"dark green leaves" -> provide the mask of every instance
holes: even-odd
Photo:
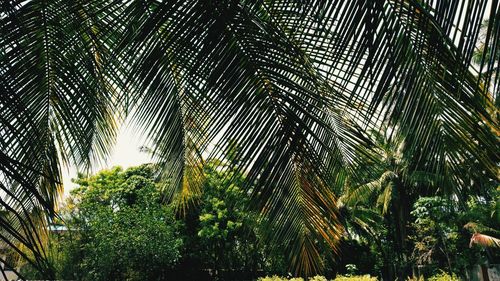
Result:
[[[61,189],[61,163],[73,163],[81,167],[89,167],[92,162],[105,156],[114,138],[115,121],[111,108],[114,103],[114,91],[111,78],[106,75],[109,47],[105,44],[104,28],[106,15],[101,12],[108,4],[102,2],[74,1],[4,1],[0,22],[2,29],[0,59],[1,83],[0,115],[1,153],[0,176],[3,208],[8,211],[12,221],[6,222],[13,228],[3,228],[6,236],[2,236],[3,242],[13,243],[17,249],[25,247],[39,268],[43,268],[43,236],[46,214],[53,215]]]

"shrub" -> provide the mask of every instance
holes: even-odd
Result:
[[[432,276],[427,280],[430,281],[460,281],[460,280],[454,273],[451,275],[443,271],[440,273]]]
[[[311,278],[309,278],[309,281],[328,281],[326,277],[318,275],[316,276],[315,276]]]
[[[75,231],[71,233],[65,233],[67,239],[56,241],[65,257],[61,264],[69,266],[69,271],[62,267],[58,274],[62,279],[119,281],[124,280],[165,280],[167,271],[177,265],[181,257],[181,253],[184,243],[184,237],[179,233],[183,226],[175,217],[174,211],[171,207],[163,205],[159,185],[154,182],[152,166],[147,165],[128,169],[124,171],[119,167],[108,170],[104,170],[93,176],[87,177],[80,176],[75,182],[80,186],[72,191],[66,211],[67,215],[66,222]]]
[[[279,281],[286,280],[278,276],[274,275],[272,276],[261,277],[256,281]]]
[[[289,279],[285,277],[282,277],[275,275],[271,276],[268,276],[259,278],[258,281],[304,281],[304,279],[300,277],[292,278]],[[317,276],[310,278],[309,281],[328,281],[325,277],[321,276]]]
[[[369,275],[360,275],[356,276],[338,276],[332,281],[376,281],[378,280],[377,277],[373,277]]]

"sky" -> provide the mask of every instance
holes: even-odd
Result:
[[[120,129],[117,137],[116,144],[113,148],[113,150],[109,158],[104,165],[94,166],[92,172],[94,173],[102,169],[110,168],[116,166],[122,166],[124,169],[132,166],[136,166],[141,164],[150,162],[151,160],[148,154],[143,152],[139,152],[139,148],[144,144],[144,139],[139,136],[139,134],[133,132],[133,126],[128,126],[125,123]],[[67,169],[63,169],[64,198],[68,196],[70,190],[77,186],[70,180],[77,177],[77,171],[75,167],[70,167]]]

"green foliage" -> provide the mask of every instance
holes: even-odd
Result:
[[[309,275],[324,269],[324,243],[335,250],[344,232],[339,222],[334,191],[342,188],[342,178],[365,165],[364,158],[370,158],[373,146],[366,136],[369,130],[378,130],[381,122],[394,122],[407,136],[408,159],[415,159],[413,166],[424,165],[424,170],[452,180],[454,184],[440,187],[455,189],[458,197],[466,197],[470,176],[497,178],[498,163],[497,110],[489,99],[491,84],[499,84],[494,53],[498,40],[498,6],[475,0],[462,0],[453,5],[442,5],[442,1],[361,1],[354,5],[352,0],[334,1],[216,1],[196,0],[158,1],[128,0],[50,1],[2,1],[0,13],[0,71],[2,75],[0,86],[0,186],[2,207],[10,212],[8,219],[0,217],[1,239],[19,251],[23,246],[41,270],[45,267],[45,250],[37,242],[46,228],[46,215],[53,216],[61,186],[61,167],[68,163],[84,168],[108,155],[115,136],[118,118],[131,117],[152,144],[170,181],[167,199],[179,190],[197,192],[199,186],[192,183],[194,170],[202,170],[204,154],[219,155],[224,149],[223,145],[211,147],[214,142],[232,141],[243,144],[241,149],[229,148],[232,163],[254,183],[252,195],[270,230],[262,237],[270,244],[283,247],[294,270]],[[405,242],[408,209],[414,204],[403,193],[414,185],[383,181],[377,204],[386,216],[387,229],[380,238],[391,240],[399,267],[407,261]],[[82,221],[93,214],[92,208],[104,203],[119,212],[124,204],[135,204],[140,196],[125,186],[122,195],[109,200],[107,191],[96,195],[102,202],[82,207]],[[203,240],[229,237],[240,227],[235,220],[216,227],[214,218],[207,216],[203,219],[212,230],[201,231]],[[478,78],[470,58],[477,46],[483,52]],[[464,173],[464,159],[475,159],[473,173]],[[402,174],[390,169],[389,178],[401,179]],[[478,28],[486,16],[491,18],[482,32]],[[207,214],[229,207],[220,205],[207,210]],[[434,192],[419,190],[424,196],[434,196]],[[476,46],[478,35],[484,43]]]
[[[22,276],[29,280],[41,280],[44,278],[43,273],[39,272],[41,271],[37,269],[30,264],[24,264],[26,265],[22,265],[19,271]]]
[[[75,277],[80,280],[153,280],[162,280],[166,278],[166,271],[179,262],[183,241],[180,235],[180,222],[175,220],[174,214],[170,208],[162,204],[159,189],[152,179],[153,171],[147,164],[139,167],[128,169],[124,171],[119,167],[102,171],[88,178],[80,176],[75,182],[81,186],[73,191],[68,210],[68,221],[74,231],[69,234],[74,235],[73,240],[68,243],[62,241],[58,242],[68,248],[70,259],[74,262],[76,258],[80,259],[77,263],[79,268],[73,272],[79,276],[63,276],[67,278]]]
[[[176,223],[173,218],[172,212],[166,208],[155,208],[147,209],[123,207],[119,211],[103,210],[98,210],[87,225],[83,226],[83,244],[84,258],[81,264],[83,269],[89,273],[83,279],[94,280],[143,280],[146,276],[149,280],[165,278],[165,270],[173,267],[178,261],[180,257],[180,249],[182,245],[182,240],[176,230]]]
[[[458,278],[455,274],[450,275],[450,274],[445,272],[441,272],[441,273],[434,275],[428,278],[427,281],[459,281],[462,279]]]
[[[216,171],[215,168],[207,168],[206,177],[206,183],[205,190],[202,201],[202,206],[199,217],[200,225],[200,229],[198,235],[205,240],[209,244],[221,241],[228,241],[232,240],[234,236],[241,232],[242,228],[245,223],[250,223],[249,212],[245,212],[245,206],[247,206],[248,201],[241,187],[242,181],[241,176],[234,178],[231,174],[225,175]]]
[[[256,274],[259,269],[282,274],[288,266],[284,261],[282,254],[271,251],[264,245],[259,243],[260,228],[257,222],[258,215],[247,209],[248,197],[242,188],[245,180],[243,175],[235,171],[227,177],[228,173],[221,172],[221,162],[215,162],[207,166],[204,171],[206,180],[197,206],[186,209],[184,215],[176,218],[170,206],[163,203],[158,184],[153,179],[155,174],[151,165],[145,165],[124,170],[118,167],[101,171],[94,175],[87,177],[81,175],[75,181],[79,186],[72,191],[62,212],[66,225],[73,230],[50,238],[52,252],[57,253],[51,261],[58,278],[74,280],[137,280],[143,278],[150,280],[164,280],[168,271],[182,267],[194,272],[208,269],[229,271],[233,270]],[[38,278],[37,271],[26,265],[23,269],[30,276]]]
[[[414,156],[408,148],[408,138],[398,125],[385,127],[386,131],[372,133],[377,152],[380,156],[378,160],[366,160],[366,166],[360,167],[359,177],[354,177],[346,182],[340,199],[344,221],[351,239],[368,243],[371,250],[370,259],[375,261],[375,273],[380,273],[387,279],[403,279],[411,275],[413,267],[418,265],[424,275],[429,276],[443,269],[463,275],[468,267],[476,263],[484,263],[486,255],[491,262],[498,260],[493,253],[482,254],[476,249],[469,249],[468,244],[471,234],[463,226],[491,233],[499,227],[494,221],[499,196],[495,191],[495,180],[472,176],[464,181],[469,182],[470,186],[456,187],[464,183],[453,183],[453,177],[444,176],[441,171],[431,172],[435,169],[415,160]],[[468,169],[473,169],[476,160],[465,159],[463,177],[476,174]],[[372,273],[363,268],[362,273]],[[367,264],[354,261],[360,265]]]
[[[403,279],[407,273],[410,266],[408,258],[411,252],[407,240],[408,240],[411,205],[418,195],[423,181],[414,175],[416,167],[412,164],[411,152],[408,150],[407,137],[398,125],[392,122],[383,123],[381,130],[371,132],[371,137],[375,146],[377,159],[367,159],[366,166],[358,167],[361,177],[353,177],[343,191],[341,199],[345,202],[347,211],[350,215],[346,221],[347,226],[358,234],[363,235],[367,241],[377,241],[371,248],[374,257],[379,257],[377,264],[380,270],[384,272],[388,279]]]
[[[196,217],[194,223],[188,224],[188,232],[194,233],[195,237],[187,235],[191,245],[195,245],[196,250],[189,254],[192,259],[200,261],[202,267],[215,269],[238,270],[255,273],[258,269],[271,270],[278,273],[284,272],[287,266],[283,264],[282,256],[267,250],[266,246],[260,243],[260,227],[257,221],[259,216],[248,208],[249,197],[244,190],[245,182],[245,177],[235,169],[222,165],[218,160],[208,164],[204,170],[206,179],[197,209],[192,208],[187,215]],[[220,169],[226,169],[225,173]]]
[[[422,197],[417,200],[411,213],[416,218],[413,225],[415,232],[413,239],[415,243],[414,250],[414,257],[418,265],[428,264],[438,268],[448,267],[449,270],[452,270],[452,260],[457,249],[453,249],[459,234],[457,231],[456,226],[453,222],[457,220],[457,210],[450,201],[440,197]],[[439,262],[447,262],[445,264]]]
[[[103,170],[96,174],[90,177],[85,177],[81,174],[74,182],[80,186],[71,191],[73,204],[78,204],[78,211],[84,214],[91,214],[96,208],[103,207],[114,209],[118,209],[125,206],[142,206],[146,208],[150,206],[160,205],[160,193],[158,188],[153,180],[154,171],[151,165],[144,165],[135,167],[123,171],[121,167],[117,167],[107,170]]]
[[[496,236],[500,236],[500,219],[498,216],[498,209],[500,197],[500,186],[496,187],[496,189],[493,187],[489,189],[487,193],[480,197],[469,197],[467,203],[467,211],[461,213],[460,220],[467,223],[465,226],[470,232],[479,232]]]
[[[469,241],[474,233],[480,232],[495,235],[499,226],[492,215],[496,205],[496,195],[491,197],[477,196],[470,196],[466,203],[466,208],[461,208],[455,201],[441,197],[421,197],[417,200],[411,213],[415,219],[412,224],[413,232],[410,238],[414,245],[413,262],[423,268],[421,273],[427,276],[438,274],[444,270],[454,274],[465,275],[465,271],[475,264],[494,263],[500,261],[498,253],[479,247],[470,247]],[[495,189],[491,188],[489,192],[496,194]]]
[[[359,275],[357,276],[338,276],[334,279],[331,281],[377,281],[378,279],[369,275]]]
[[[314,276],[308,279],[308,281],[328,281],[328,279],[326,277],[318,275]]]

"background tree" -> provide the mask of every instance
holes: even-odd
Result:
[[[378,233],[371,232],[377,239],[381,240],[380,249],[386,256],[386,269],[389,279],[397,278],[401,279],[410,274],[409,269],[409,258],[411,250],[408,244],[408,237],[411,207],[420,193],[424,193],[419,188],[421,183],[417,178],[422,172],[411,170],[411,159],[405,150],[405,137],[399,132],[397,127],[392,127],[385,125],[380,133],[376,131],[372,132],[373,143],[378,157],[376,161],[367,161],[366,165],[372,165],[368,170],[375,174],[366,174],[361,178],[363,182],[347,188],[341,198],[354,210],[363,208],[355,205],[365,206],[365,208],[374,210],[382,217],[385,230]],[[383,233],[387,234],[384,238],[379,235]],[[366,169],[365,165],[360,169]],[[376,221],[372,220],[371,225]]]
[[[435,267],[431,270],[435,271],[439,268],[447,268],[448,273],[451,274],[455,271],[452,265],[455,266],[455,254],[458,250],[453,248],[456,244],[458,237],[458,233],[455,226],[452,222],[457,220],[455,206],[451,201],[438,197],[421,197],[415,203],[412,214],[415,218],[414,224],[415,236],[411,238],[416,239],[413,253],[417,265],[431,265]],[[446,264],[438,264],[444,262]]]
[[[259,214],[248,208],[249,195],[243,189],[246,180],[245,176],[238,171],[231,160],[225,161],[216,160],[206,164],[204,171],[205,182],[199,198],[195,199],[198,203],[195,207],[189,208],[179,217],[186,222],[186,245],[190,245],[186,249],[182,268],[197,268],[201,270],[211,269],[215,278],[256,278],[258,272],[286,273],[289,267],[283,263],[284,253],[274,251],[263,243],[261,232],[263,231],[259,222]]]
[[[130,168],[124,171],[118,167],[108,170],[104,170],[91,177],[80,176],[75,182],[80,186],[71,192],[71,200],[66,219],[71,231],[66,238],[71,240],[57,242],[67,253],[68,262],[61,262],[73,268],[60,269],[60,274],[69,274],[59,278],[83,280],[142,280],[146,278],[152,280],[166,280],[168,270],[173,268],[179,261],[183,244],[183,240],[180,234],[181,222],[176,220],[171,208],[162,204],[159,187],[153,180],[153,169],[151,165],[145,165],[134,168]]]
[[[256,214],[247,211],[245,207],[248,199],[241,187],[243,183],[242,175],[234,174],[231,178],[231,183],[224,183],[225,178],[221,173],[216,171],[217,166],[211,167],[206,167],[207,180],[200,208],[199,219],[199,229],[197,234],[200,239],[204,249],[202,252],[201,258],[207,261],[212,261],[211,269],[244,269],[256,271],[260,267],[259,263],[259,251],[257,247]]]

